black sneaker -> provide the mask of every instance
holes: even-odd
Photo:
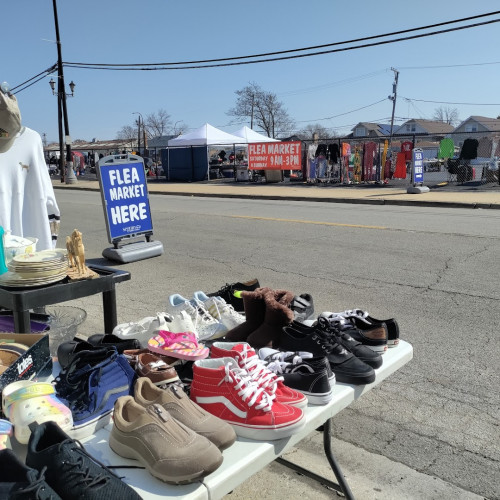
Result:
[[[387,340],[388,334],[385,324],[375,325],[361,329],[357,327],[351,322],[336,313],[326,312],[322,312],[318,318],[325,318],[333,329],[346,332],[354,339],[378,353],[382,354],[387,351]]]
[[[314,307],[312,295],[304,293],[299,296],[295,296],[290,306],[290,307],[294,313],[294,319],[297,321],[302,322],[308,319],[313,316],[314,312]]]
[[[22,500],[61,500],[61,497],[46,483],[43,472],[28,467],[20,461],[12,450],[8,449],[4,449],[0,451],[0,499],[6,499],[13,500],[17,499]]]
[[[116,347],[119,354],[122,354],[124,350],[138,349],[142,347],[139,340],[134,338],[128,339],[122,339],[112,334],[95,334],[88,337],[87,342],[91,344],[96,347]]]
[[[308,359],[303,359],[299,356],[293,356],[290,361],[284,361],[290,353],[278,351],[270,348],[261,348],[258,353],[259,358],[262,359],[268,368],[282,378],[285,385],[302,393],[307,397],[309,403],[315,405],[323,405],[328,403],[333,398],[333,393],[327,371],[324,365],[319,369],[317,363],[311,364]]]
[[[332,370],[335,375],[337,382],[352,384],[356,385],[372,383],[375,379],[375,373],[372,367],[363,362],[342,346],[330,335],[317,326],[309,327],[294,321],[290,326],[283,327],[281,337],[279,349],[289,351],[303,351],[310,352],[316,356],[327,356]]]
[[[396,347],[399,343],[400,334],[399,330],[399,326],[396,320],[392,318],[381,320],[373,317],[368,312],[361,309],[351,309],[339,314],[356,324],[361,325],[364,323],[371,325],[376,325],[385,324],[387,329],[388,335],[387,344],[389,348]]]
[[[376,369],[382,366],[383,360],[381,355],[373,350],[369,347],[356,340],[348,333],[350,330],[341,331],[336,328],[325,318],[320,316],[317,321],[317,325],[326,332],[335,336],[337,341],[355,355],[359,359],[375,369]]]
[[[64,499],[101,500],[107,499],[134,500],[142,499],[137,493],[110,470],[91,456],[79,442],[72,439],[53,422],[49,421],[36,426],[33,430],[28,445],[26,460],[27,465],[39,471],[46,469],[45,475],[47,483]]]
[[[260,287],[258,279],[254,279],[247,282],[238,282],[230,284],[227,283],[226,285],[216,292],[206,294],[209,296],[219,296],[224,299],[226,303],[232,305],[237,312],[244,312],[244,307],[243,300],[241,297],[241,291],[253,291]]]

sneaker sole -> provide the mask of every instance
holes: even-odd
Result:
[[[66,432],[72,439],[79,440],[83,439],[94,434],[98,430],[104,427],[112,422],[112,417],[113,411],[111,410],[98,416],[91,420],[81,424],[74,424],[72,428]]]
[[[333,397],[333,391],[330,391],[326,393],[316,393],[316,394],[303,391],[302,391],[304,395],[306,395],[309,404],[314,405],[324,405],[331,401]]]
[[[111,432],[109,439],[109,446],[115,453],[124,458],[133,459],[138,461],[147,469],[150,474],[166,483],[179,485],[192,483],[198,479],[206,476],[213,472],[222,464],[223,458],[222,453],[220,456],[220,460],[212,465],[211,467],[194,473],[181,476],[170,476],[166,474],[161,474],[157,471],[152,469],[149,463],[134,449],[118,441]]]
[[[244,424],[227,421],[228,423],[232,425],[237,435],[237,436],[258,441],[270,441],[277,440],[291,436],[301,430],[305,425],[306,421],[305,417],[301,417],[301,419],[291,424],[284,424],[280,427],[268,427],[244,425]]]

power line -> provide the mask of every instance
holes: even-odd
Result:
[[[430,100],[416,99],[400,96],[404,99],[410,101],[424,102],[428,103],[445,104],[463,105],[484,106],[500,106],[500,103],[481,103],[459,102],[438,101]]]
[[[128,64],[106,63],[88,63],[68,62],[64,64],[85,67],[89,66],[130,67],[143,66],[141,67],[155,66],[197,64],[202,64],[237,60],[261,57],[266,57],[297,52],[307,51],[353,43],[402,34],[428,29],[491,16],[500,14],[500,10],[492,12],[429,25],[377,35],[349,40],[345,41],[288,50],[235,57],[190,61],[175,62],[153,63],[134,63]],[[316,54],[308,54],[297,56],[298,57],[321,54],[321,52]],[[451,29],[464,29],[468,26],[461,28],[457,28]],[[210,66],[202,67],[212,67],[220,65]],[[418,35],[422,37],[428,35]],[[268,59],[271,60],[280,60],[278,59]],[[484,23],[478,23],[479,26]],[[260,63],[265,61],[256,61]],[[472,24],[470,27],[476,26]],[[286,57],[285,60],[291,57]]]
[[[328,120],[338,117],[343,116],[373,106],[382,102],[386,100],[386,98],[385,98],[378,101],[368,105],[346,112],[328,117],[324,118],[319,118],[315,120],[301,120],[296,123],[299,123]]]
[[[437,69],[444,68],[463,67],[478,66],[491,65],[495,65],[500,64],[500,60],[495,62],[472,63],[457,64],[449,65],[442,65],[420,66],[416,66],[400,67],[400,69],[408,70],[419,69]]]
[[[11,91],[18,89],[21,87],[24,87],[16,92],[11,93],[16,94],[29,87],[33,85],[47,76],[52,73],[56,70],[56,66],[54,63],[54,65],[41,72],[22,83],[12,88]],[[25,85],[29,83],[29,82],[33,82],[29,85]]]
[[[292,56],[269,58],[271,59],[262,59],[251,61],[244,61],[225,63],[176,67],[169,67],[164,65],[173,64],[180,64],[178,63],[162,63],[156,67],[145,67],[147,64],[139,65],[120,65],[123,67],[118,67],[84,63],[64,63],[66,67],[100,70],[129,71],[147,71],[170,70],[198,69],[244,65],[295,59],[342,52],[364,48],[388,44],[437,35],[500,22],[500,18],[489,21],[458,27],[427,33],[398,38],[391,40],[382,41],[354,46],[306,54],[300,54]]]

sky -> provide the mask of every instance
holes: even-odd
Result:
[[[255,81],[264,91],[275,93],[294,122],[296,131],[310,124],[319,124],[338,133],[349,132],[359,121],[391,123],[393,68],[399,71],[395,117],[395,125],[412,118],[432,119],[437,107],[457,108],[461,121],[472,115],[495,117],[500,116],[500,54],[498,50],[500,22],[455,32],[360,49],[273,62],[212,68],[144,71],[114,71],[64,67],[65,82],[75,81],[75,95],[67,100],[69,126],[72,139],[97,140],[115,139],[122,126],[133,125],[139,112],[144,117],[163,108],[170,115],[172,124],[182,121],[190,130],[208,123],[230,133],[250,122],[237,123],[227,113],[236,103],[236,91]],[[331,0],[285,0],[243,2],[239,0],[188,0],[181,2],[169,0],[59,0],[57,5],[63,61],[89,63],[151,63],[193,61],[244,56],[328,44],[438,23],[500,10],[499,0],[421,0],[414,2],[396,0],[335,2]],[[15,87],[52,66],[58,60],[52,0],[15,0],[1,6],[3,48],[0,58],[0,81]],[[58,140],[57,99],[52,93],[48,83],[54,73],[17,94],[23,124],[39,132],[49,143]],[[461,25],[500,18],[498,14]]]

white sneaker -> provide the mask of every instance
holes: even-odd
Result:
[[[202,303],[212,317],[216,319],[226,327],[228,331],[234,328],[245,321],[245,316],[235,311],[234,307],[226,302],[222,297],[215,296],[209,297],[202,291],[198,291],[194,293],[194,298]]]
[[[223,336],[227,332],[227,328],[221,323],[211,316],[205,308],[202,302],[196,300],[190,301],[179,294],[174,294],[169,296],[169,310],[176,318],[182,313],[189,316],[194,326],[193,331],[199,340],[206,340]]]
[[[113,334],[122,339],[137,339],[143,348],[147,347],[149,339],[156,335],[161,330],[170,331],[174,333],[182,333],[188,331],[194,331],[195,327],[190,317],[186,313],[173,316],[165,312],[158,312],[155,317],[146,317],[139,321],[120,324],[113,329]]]

